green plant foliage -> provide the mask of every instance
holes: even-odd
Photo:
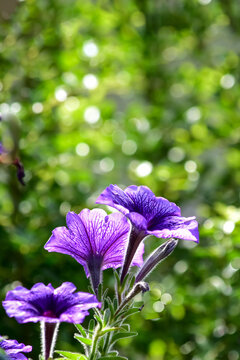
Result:
[[[67,0],[27,0],[16,2],[0,2],[0,111],[2,118],[0,125],[0,140],[11,153],[20,157],[25,169],[25,187],[18,183],[14,165],[0,164],[0,266],[1,300],[8,291],[21,283],[28,288],[38,281],[57,286],[64,281],[71,281],[77,285],[79,291],[87,289],[87,281],[82,267],[70,257],[46,252],[43,247],[55,227],[65,225],[65,215],[70,210],[78,212],[85,207],[93,208],[96,197],[112,182],[124,187],[131,184],[147,185],[159,196],[163,196],[181,206],[184,217],[196,215],[200,225],[200,245],[180,240],[175,252],[148,277],[151,292],[144,294],[144,306],[135,317],[129,317],[132,331],[138,332],[139,336],[117,341],[118,347],[131,360],[238,360],[240,351],[239,339],[240,295],[239,284],[240,254],[240,212],[239,208],[240,166],[240,95],[239,73],[240,5],[238,0],[103,0],[93,1]],[[36,359],[39,352],[38,328],[32,324],[18,324],[1,310],[0,333],[33,346],[32,358]],[[70,352],[81,352],[81,344],[73,340],[74,327],[69,324],[61,324],[57,347]],[[145,242],[146,255],[159,244],[160,239],[149,239]],[[105,270],[104,275],[110,289],[113,283],[111,270]],[[112,304],[112,314],[117,304]]]

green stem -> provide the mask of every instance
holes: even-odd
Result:
[[[92,344],[91,351],[89,358],[89,360],[95,360],[96,354],[97,345],[100,334],[99,330],[100,330],[99,326],[96,327],[96,332],[95,332]]]

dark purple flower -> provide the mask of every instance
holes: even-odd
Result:
[[[152,191],[147,186],[137,186],[133,185],[128,187],[124,190],[120,189],[117,185],[111,185],[105,189],[97,199],[96,203],[101,204],[105,204],[115,208],[127,216],[132,224],[132,228],[129,240],[128,248],[125,259],[122,275],[122,279],[126,274],[136,250],[141,242],[146,236],[151,235],[161,238],[175,238],[199,242],[198,224],[194,217],[185,218],[181,216],[181,209],[175,204],[162,197],[156,197]]]
[[[25,346],[23,343],[19,343],[15,340],[13,340],[5,339],[0,337],[0,348],[2,348],[5,352],[8,358],[8,359],[21,360],[27,360],[27,357],[24,355],[20,353],[22,352],[31,352],[32,350],[32,346],[28,345],[29,346]]]
[[[42,321],[52,323],[66,322],[75,323],[81,323],[88,314],[88,309],[99,306],[100,304],[94,295],[83,292],[73,293],[76,289],[75,285],[69,282],[65,282],[58,288],[54,289],[51,284],[47,285],[47,286],[42,283],[37,283],[29,290],[21,286],[19,286],[7,293],[5,301],[3,301],[3,305],[9,317],[15,317],[19,323],[35,322]]]
[[[12,290],[7,293],[5,301],[3,301],[3,305],[9,317],[15,317],[19,323],[33,322],[37,322],[41,321],[42,326],[41,327],[43,350],[43,356],[45,360],[52,356],[56,340],[58,326],[60,322],[80,323],[84,321],[85,316],[89,314],[87,310],[94,307],[100,307],[101,305],[95,296],[91,294],[82,292],[73,293],[76,289],[75,285],[69,282],[65,282],[59,287],[54,289],[51,284],[47,285],[47,286],[42,283],[38,283],[33,286],[31,290],[25,288],[20,286]]]
[[[101,276],[102,270],[109,268],[117,268],[122,266],[127,245],[128,234],[130,227],[126,218],[122,214],[116,213],[107,215],[105,211],[100,209],[84,209],[78,214],[73,212],[69,212],[66,219],[68,228],[64,227],[59,227],[54,229],[51,237],[44,247],[47,250],[51,252],[58,252],[72,256],[75,259],[83,266],[87,276],[91,276],[92,283],[95,291],[97,291],[98,286],[101,281]],[[142,245],[135,256],[132,265],[141,266],[143,262],[142,256],[144,249]]]

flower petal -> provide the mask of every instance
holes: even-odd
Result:
[[[84,236],[76,237],[72,234],[70,232],[66,227],[59,227],[53,230],[52,235],[44,247],[47,251],[52,252],[56,252],[69,255],[71,256],[82,265],[85,265],[85,260],[87,256],[86,242],[84,246]],[[77,221],[74,222],[80,222],[80,218],[79,220],[77,216]],[[84,232],[85,235],[85,229]]]
[[[174,238],[186,240],[193,241],[198,243],[199,241],[198,224],[194,217],[187,218],[174,216],[168,216],[152,228],[147,231],[148,235],[153,235],[160,238]]]
[[[134,203],[128,195],[120,188],[116,185],[111,185],[105,189],[100,195],[97,199],[96,202],[98,204],[103,204],[111,206],[115,208],[124,214],[126,214],[131,211],[134,211]]]
[[[130,212],[132,213],[127,214],[127,216],[135,228],[139,230],[140,231],[146,231],[147,229],[147,222],[145,218],[140,214],[135,212]]]
[[[8,357],[8,359],[25,360],[27,360],[27,357],[24,355],[20,353],[22,352],[31,352],[32,350],[32,346],[28,345],[26,347],[23,343],[19,343],[15,340],[5,339],[0,339],[0,348],[2,348],[6,353]]]

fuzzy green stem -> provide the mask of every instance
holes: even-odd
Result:
[[[89,360],[95,360],[96,356],[96,353],[98,341],[100,334],[100,327],[97,325],[93,339],[91,350],[89,358]]]

